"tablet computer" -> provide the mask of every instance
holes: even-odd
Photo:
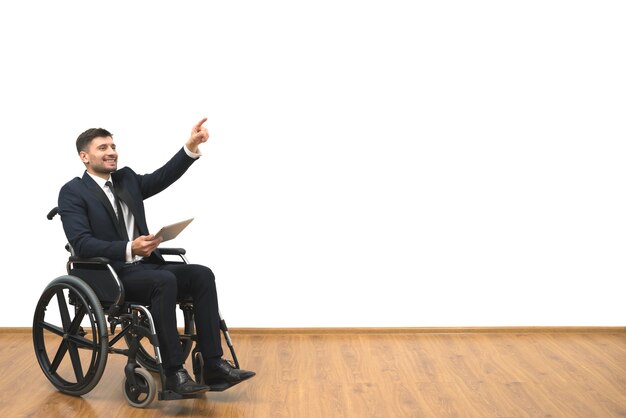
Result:
[[[155,235],[157,237],[162,237],[164,242],[173,239],[184,229],[189,225],[194,218],[191,218],[186,220],[162,227]]]

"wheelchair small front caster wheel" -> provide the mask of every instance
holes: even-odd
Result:
[[[124,376],[123,387],[124,395],[127,401],[132,407],[143,408],[149,405],[154,399],[157,392],[156,382],[151,374],[146,369],[140,368],[136,368],[134,371],[135,384],[134,385]]]

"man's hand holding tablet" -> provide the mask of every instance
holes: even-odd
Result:
[[[173,239],[184,229],[192,222],[194,218],[192,218],[162,227],[155,235],[155,238],[162,238],[163,242]]]

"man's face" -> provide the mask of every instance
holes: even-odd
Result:
[[[108,180],[110,173],[111,173],[117,170],[117,161],[118,155],[116,151],[116,147],[111,136],[107,137],[97,137],[92,140],[87,151],[80,151],[80,159],[86,164],[87,171],[92,174]]]

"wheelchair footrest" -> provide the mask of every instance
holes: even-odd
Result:
[[[239,381],[234,383],[223,381],[221,382],[212,383],[209,385],[211,393],[212,392],[220,392],[230,388],[242,382],[243,381]]]
[[[182,395],[170,390],[163,390],[158,393],[158,399],[161,400],[173,400],[190,399],[194,399],[202,397],[204,393],[193,394],[189,395]]]
[[[170,390],[163,390],[158,393],[158,400],[173,400],[190,399],[194,399],[203,397],[204,392],[196,394],[186,395],[182,395]],[[242,382],[241,381],[233,383],[224,381],[222,382],[218,382],[208,385],[210,389],[209,392],[219,392],[224,391]]]

